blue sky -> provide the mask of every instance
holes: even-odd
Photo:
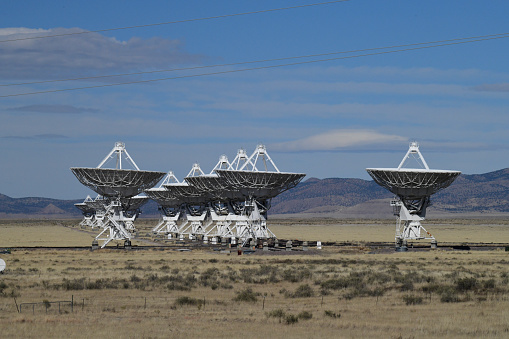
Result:
[[[96,167],[117,141],[122,141],[140,168],[148,170],[174,171],[181,180],[198,161],[205,172],[209,172],[223,153],[233,160],[238,148],[245,148],[250,154],[258,143],[264,143],[280,170],[307,173],[308,177],[354,177],[368,179],[365,167],[396,167],[404,155],[410,141],[417,140],[430,168],[459,170],[468,174],[483,173],[508,167],[509,146],[509,68],[507,60],[509,38],[465,44],[242,72],[70,91],[18,96],[7,95],[130,82],[273,65],[278,62],[62,82],[0,86],[0,193],[14,197],[37,196],[60,198],[83,198],[92,192],[80,185],[68,168],[74,166]],[[42,39],[0,42],[0,85],[232,63],[347,51],[502,33],[509,33],[507,1],[377,1],[351,0],[339,3],[232,17]],[[317,3],[311,0],[207,1],[13,1],[0,4],[1,21],[0,40],[169,22]]]

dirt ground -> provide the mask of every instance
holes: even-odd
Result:
[[[147,236],[141,244],[154,246],[129,250],[113,248],[93,251],[87,248],[96,232],[73,227],[78,221],[2,221],[0,225],[0,248],[12,247],[11,254],[0,253],[8,266],[0,278],[0,332],[3,338],[117,337],[124,338],[204,338],[244,337],[357,338],[361,337],[408,338],[446,337],[451,338],[505,338],[509,332],[509,253],[502,247],[483,250],[425,249],[401,253],[390,249],[378,252],[360,243],[352,246],[326,246],[321,250],[267,251],[258,250],[250,254],[228,253],[218,246],[179,251],[177,246],[159,247],[167,242]],[[274,221],[270,227],[278,237],[314,241],[393,241],[394,229],[390,220],[343,221],[326,220],[310,225],[308,221]],[[505,220],[473,221],[447,220],[427,224],[439,241],[464,242],[470,240],[509,244]],[[139,226],[139,236],[147,235],[155,220],[144,220]],[[17,249],[35,244],[39,246],[85,246],[81,249],[55,248]]]

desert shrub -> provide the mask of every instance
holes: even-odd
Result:
[[[422,304],[423,302],[423,298],[419,296],[411,295],[404,295],[402,298],[406,305],[415,305]]]
[[[294,268],[287,268],[289,269],[285,269],[282,273],[282,279],[285,281],[293,282],[293,283],[302,281],[305,279],[310,279],[312,276],[312,272],[307,268],[296,269]]]
[[[285,316],[285,323],[289,325],[297,323],[299,319],[298,316],[291,314],[289,314]]]
[[[473,290],[477,289],[478,283],[477,279],[473,277],[469,278],[465,278],[461,278],[456,281],[456,290],[460,292],[464,292]]]
[[[272,318],[270,317],[277,318],[278,318],[280,323],[282,322],[282,320],[286,315],[286,314],[283,309],[279,308],[266,313],[267,318]]]
[[[4,296],[4,291],[8,286],[4,281],[0,281],[0,296]]]
[[[80,278],[76,278],[71,280],[64,278],[61,285],[56,284],[53,286],[56,290],[57,289],[61,288],[68,291],[71,290],[81,290],[85,289],[86,282],[84,277]]]
[[[307,311],[303,311],[301,312],[296,316],[300,319],[307,320],[311,319],[313,315],[312,314],[311,312]]]
[[[495,279],[488,279],[490,280],[483,281],[482,284],[483,289],[487,290],[488,289],[493,289],[497,286],[496,285]]]
[[[343,289],[348,287],[349,285],[346,279],[342,278],[333,278],[324,281],[320,283],[322,290],[331,290],[329,289],[336,290]]]
[[[392,280],[392,276],[389,274],[381,272],[372,272],[367,278],[367,282],[370,283],[380,283],[382,284],[390,282]]]
[[[174,306],[187,306],[185,305],[192,306],[196,306],[200,308],[204,304],[204,300],[191,297],[187,296],[182,296],[177,298],[174,304],[176,305]]]
[[[421,287],[421,290],[426,293],[434,293],[438,292],[442,288],[441,285],[434,283],[428,283],[428,284]]]
[[[441,289],[440,294],[440,298],[441,302],[451,303],[454,302],[460,302],[460,299],[458,295],[457,294],[456,290],[450,287],[445,288]]]
[[[357,289],[361,289],[361,288],[365,287],[364,278],[367,272],[350,272],[349,276],[329,279],[320,283],[321,289],[330,289],[335,290],[344,289],[349,287],[353,287]]]
[[[244,289],[244,290],[236,292],[237,294],[235,298],[234,297],[234,301],[251,302],[256,302],[257,300],[257,294],[250,288],[249,288]]]
[[[42,302],[44,305],[46,309],[51,307],[51,303],[46,299],[45,298]]]
[[[325,310],[324,313],[324,315],[332,318],[340,318],[341,316],[341,314],[339,312],[337,313],[334,312],[329,310]]]
[[[405,291],[412,291],[414,288],[414,283],[410,280],[404,280],[401,286],[400,287],[400,291],[404,292]]]
[[[201,274],[199,278],[199,282],[202,286],[206,287],[210,286],[213,290],[217,289],[218,285],[219,285],[218,278],[218,273],[217,269],[213,268],[210,268],[201,273]]]
[[[300,285],[293,293],[289,293],[287,296],[286,294],[284,295],[292,298],[299,298],[312,297],[314,296],[314,292],[310,285],[308,284],[303,284],[305,285]]]
[[[168,284],[165,286],[170,290],[185,291],[189,291],[193,288],[194,288],[197,280],[196,279],[192,273],[188,273],[186,276],[176,275],[169,276]]]

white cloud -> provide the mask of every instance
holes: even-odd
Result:
[[[98,33],[89,33],[48,38],[23,40],[0,43],[0,64],[10,66],[0,68],[0,78],[5,79],[53,79],[61,77],[91,75],[98,73],[153,69],[170,68],[172,65],[199,61],[202,57],[185,53],[181,41],[159,38],[142,39],[134,37],[126,41],[120,41],[102,35]],[[46,31],[24,28],[5,28],[0,30],[1,40],[20,39],[41,35],[48,35],[69,34],[83,32],[84,30],[77,28],[56,28]]]
[[[14,27],[10,28],[0,28],[0,36],[9,36],[7,39],[7,37],[1,40],[8,40],[18,38],[22,36],[20,35],[35,34],[39,34],[51,32],[49,30],[39,29],[35,29],[23,27]]]
[[[371,145],[378,147],[382,144],[384,145],[409,141],[404,137],[396,135],[384,134],[371,130],[360,129],[356,130],[348,129],[338,129],[292,141],[284,142],[271,145],[271,150],[288,152],[307,151],[327,151],[354,150]]]

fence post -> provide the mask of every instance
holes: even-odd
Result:
[[[73,308],[74,300],[73,302],[74,299],[72,294],[71,305],[71,310],[73,314]]]
[[[18,313],[20,313],[20,308],[19,310],[18,305],[15,297],[14,299],[16,307]]]
[[[262,310],[264,310],[265,298],[267,297],[263,296]]]
[[[146,309],[147,303],[147,298],[145,297],[144,309]]]

